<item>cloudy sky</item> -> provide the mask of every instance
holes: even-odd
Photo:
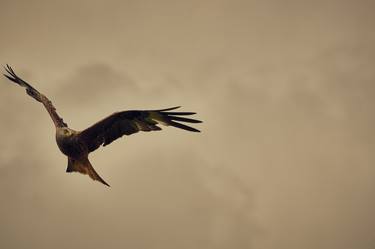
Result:
[[[80,130],[115,111],[130,109],[153,109],[181,105],[184,111],[196,111],[204,123],[196,125],[203,131],[199,135],[167,127],[163,131],[126,137],[91,155],[92,164],[112,188],[107,188],[85,176],[65,173],[67,161],[55,144],[53,123],[42,106],[4,78],[0,80],[0,135],[0,248],[45,248],[224,249],[375,249],[374,191],[375,187],[375,116],[374,112],[375,96],[375,22],[373,1],[326,0],[322,1],[231,0],[151,1],[140,0],[110,1],[2,1],[0,7],[0,64],[10,63],[19,74],[52,100],[60,114],[71,128]]]

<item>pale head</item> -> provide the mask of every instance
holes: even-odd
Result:
[[[75,134],[76,132],[73,130],[67,127],[60,127],[56,129],[56,137],[69,137]]]

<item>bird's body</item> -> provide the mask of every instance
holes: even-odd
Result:
[[[88,150],[85,144],[81,143],[77,136],[78,132],[66,127],[59,127],[57,128],[56,129],[56,142],[61,152],[65,155],[69,157],[75,158],[79,158],[83,156],[87,156],[88,154]]]
[[[53,121],[56,129],[56,142],[61,152],[68,157],[68,164],[66,172],[77,172],[88,175],[94,180],[99,181],[108,186],[109,186],[96,172],[88,159],[88,155],[102,145],[105,146],[124,135],[130,135],[140,131],[157,131],[162,129],[157,124],[172,126],[189,131],[198,132],[200,131],[179,122],[200,123],[201,121],[180,116],[192,115],[196,113],[190,112],[169,112],[179,107],[156,110],[140,110],[116,112],[82,131],[76,131],[70,128],[57,113],[55,108],[47,97],[39,92],[28,83],[23,80],[16,75],[10,66],[7,65],[6,70],[9,75],[4,75],[10,80],[25,88],[28,95],[32,97],[43,104]]]

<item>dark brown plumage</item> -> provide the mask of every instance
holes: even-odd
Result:
[[[68,158],[68,166],[65,172],[77,172],[88,175],[94,180],[99,181],[108,186],[109,186],[96,172],[88,159],[88,154],[99,148],[101,145],[105,146],[124,135],[130,135],[142,131],[148,132],[161,130],[158,124],[174,127],[193,132],[199,132],[199,130],[179,122],[192,123],[202,123],[199,120],[183,117],[195,114],[194,112],[170,112],[180,107],[178,107],[156,110],[137,110],[117,112],[107,117],[82,131],[77,131],[70,129],[60,116],[57,114],[56,109],[48,98],[39,92],[28,83],[18,77],[10,66],[7,64],[5,69],[8,74],[4,74],[5,77],[21,86],[26,88],[27,94],[43,104],[55,124],[56,132],[56,141],[59,148]]]

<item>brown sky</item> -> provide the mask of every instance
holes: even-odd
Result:
[[[375,77],[375,21],[373,1],[242,1],[238,0],[204,1],[143,1],[14,1],[0,1],[0,63],[12,65],[18,73],[53,100],[59,112],[71,127],[79,130],[115,111],[129,109],[151,109],[182,105],[186,111],[196,111],[203,121],[201,134],[193,134],[171,128],[159,132],[134,135],[118,141],[92,155],[91,160],[97,171],[112,185],[109,189],[81,175],[65,173],[67,161],[55,145],[53,125],[43,107],[5,79],[1,79],[0,104],[1,125],[0,160],[0,248],[48,248],[219,249],[369,249],[375,247],[374,191],[375,187],[375,135],[374,131]]]

